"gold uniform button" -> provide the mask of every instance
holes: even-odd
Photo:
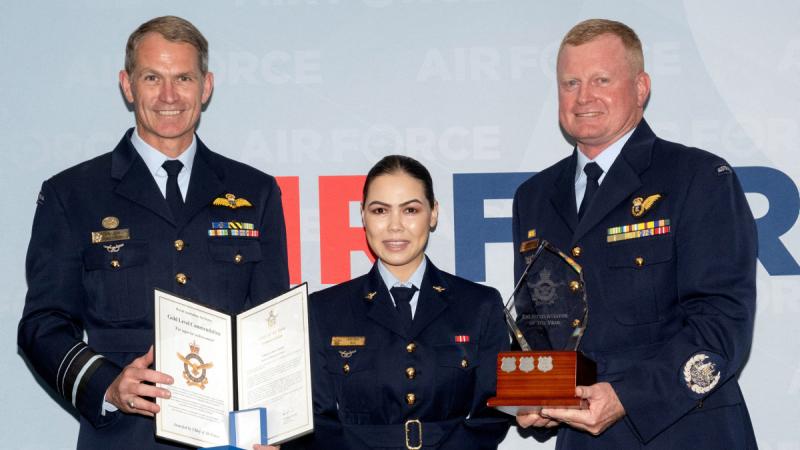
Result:
[[[174,241],[174,246],[176,250],[180,252],[181,251],[184,249],[185,244],[183,240],[179,239]]]
[[[348,374],[350,371],[350,367],[348,363],[345,363],[342,369],[345,374]]]
[[[572,323],[572,327],[575,328],[577,328],[581,323],[582,322],[578,319],[574,319]]]
[[[461,368],[462,368],[466,369],[469,365],[468,361],[465,357],[464,359],[462,359],[460,364]]]
[[[644,258],[639,256],[635,258],[634,262],[637,267],[641,267],[643,266],[645,261]]]
[[[243,260],[243,258],[241,254],[236,254],[234,257],[234,262],[237,264],[241,263]]]
[[[410,393],[406,394],[406,403],[410,406],[414,405],[416,402],[416,397],[414,393]]]
[[[188,277],[183,273],[177,273],[175,277],[176,280],[179,284],[184,285],[187,283],[188,279]]]
[[[414,379],[416,375],[416,371],[414,367],[409,367],[405,369],[406,377],[411,380],[412,379]]]
[[[406,351],[409,353],[413,353],[416,349],[417,346],[416,345],[413,341],[406,346]]]
[[[117,260],[115,259],[111,261],[110,264],[112,268],[117,269],[121,266],[120,262]]]
[[[577,246],[576,246],[572,248],[571,253],[573,257],[579,257],[582,253],[582,251],[581,247]]]
[[[573,280],[569,282],[569,288],[571,292],[575,293],[579,292],[581,288],[581,284],[579,281]]]

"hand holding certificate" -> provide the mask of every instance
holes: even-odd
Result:
[[[307,311],[307,285],[304,284],[284,294],[238,315],[235,321],[228,315],[159,290],[155,290],[156,369],[174,378],[175,383],[168,387],[172,393],[171,399],[156,399],[162,411],[156,415],[156,434],[161,437],[200,447],[229,443],[229,412],[265,406],[267,413],[268,444],[278,444],[313,430]]]

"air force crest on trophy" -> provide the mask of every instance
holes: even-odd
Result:
[[[552,275],[550,270],[543,268],[538,274],[538,279],[535,284],[529,286],[532,292],[532,299],[537,306],[542,305],[552,305],[558,298],[557,288],[565,284],[562,282],[557,282],[552,279]]]
[[[275,310],[270,310],[269,314],[267,318],[267,324],[270,329],[275,327],[277,323],[277,316],[274,311]]]
[[[208,380],[206,376],[206,371],[214,366],[212,362],[205,363],[199,355],[200,347],[193,341],[189,346],[191,352],[184,356],[178,353],[178,358],[183,362],[184,366],[183,376],[189,386],[195,386],[204,389],[206,384],[208,384]]]

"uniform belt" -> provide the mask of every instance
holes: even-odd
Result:
[[[394,448],[402,448],[414,450],[436,446],[446,437],[450,434],[457,424],[463,422],[463,417],[445,421],[425,422],[415,419],[411,419],[401,424],[383,425],[345,425],[346,429],[354,434],[371,448],[377,447]]]

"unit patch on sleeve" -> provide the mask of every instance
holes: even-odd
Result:
[[[706,353],[701,352],[694,355],[684,364],[682,375],[682,379],[688,389],[695,395],[700,396],[707,394],[718,384],[721,378],[722,360],[716,355],[710,352]]]

